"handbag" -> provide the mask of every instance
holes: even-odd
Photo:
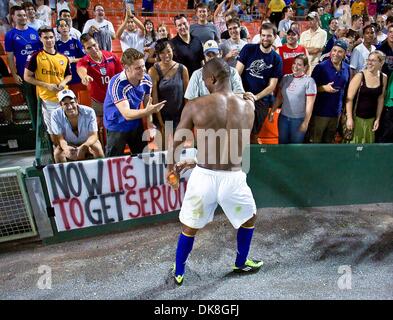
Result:
[[[341,116],[340,117],[340,124],[342,137],[345,142],[348,142],[352,140],[354,135],[354,128],[350,129],[348,128],[346,124],[347,120],[347,116],[346,112],[342,112]],[[356,116],[356,111],[359,98],[359,96],[360,90],[363,84],[363,78],[362,81],[358,89],[357,94],[355,105],[353,109],[353,116]],[[362,72],[362,76],[364,79],[364,75]]]

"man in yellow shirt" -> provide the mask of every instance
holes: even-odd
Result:
[[[67,84],[72,78],[69,61],[67,57],[57,52],[55,48],[55,36],[52,28],[44,27],[38,30],[40,40],[43,44],[43,50],[37,51],[28,57],[24,75],[24,80],[36,86],[37,90],[37,95],[42,101],[42,111],[44,120],[48,133],[52,136],[53,133],[51,129],[51,113],[59,107],[57,96],[58,92],[67,88]]]
[[[357,0],[352,4],[351,9],[351,15],[358,15],[358,16],[362,15],[366,13],[365,11],[366,7],[365,0]]]
[[[270,0],[268,7],[270,11],[269,21],[270,20],[277,28],[279,23],[282,18],[282,11],[286,5],[285,1],[283,0]]]

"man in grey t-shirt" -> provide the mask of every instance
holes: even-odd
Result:
[[[240,23],[239,19],[235,18],[228,21],[227,26],[230,37],[229,39],[223,40],[220,46],[224,60],[232,67],[236,67],[237,59],[241,50],[241,49],[248,43],[240,38]]]
[[[282,12],[284,16],[284,18],[279,22],[278,29],[278,33],[280,38],[286,37],[285,36],[291,25],[293,21],[291,19],[293,16],[293,9],[289,6],[287,6],[283,8]]]
[[[216,27],[212,23],[207,21],[208,13],[208,9],[206,4],[200,3],[196,8],[196,15],[199,21],[195,24],[190,25],[190,34],[194,37],[198,38],[203,44],[209,40],[214,40],[219,42],[220,38],[219,39],[219,34]]]

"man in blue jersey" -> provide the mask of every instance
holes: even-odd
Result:
[[[251,143],[257,143],[258,134],[268,113],[268,109],[272,104],[272,95],[277,85],[279,79],[282,75],[283,63],[281,57],[272,48],[273,43],[277,33],[276,29],[272,23],[263,23],[260,32],[260,44],[248,44],[243,47],[240,53],[237,63],[236,68],[242,78],[245,91],[246,91],[245,98],[253,99],[255,102],[255,115],[254,124],[251,135]]]
[[[33,128],[35,131],[37,118],[37,103],[35,91],[35,87],[23,80],[24,70],[28,56],[41,49],[42,47],[37,31],[27,25],[28,21],[25,10],[19,6],[15,6],[10,9],[10,14],[16,26],[6,33],[5,40],[5,50],[7,54],[8,64],[15,82],[22,86],[23,92],[28,106]]]
[[[152,88],[152,81],[149,75],[145,73],[144,62],[144,54],[130,47],[123,53],[121,61],[124,67],[124,71],[116,75],[110,80],[103,107],[104,111],[104,125],[107,131],[106,157],[123,155],[125,146],[127,143],[133,154],[142,153],[147,144],[143,139],[143,129],[142,118],[146,117],[150,118],[152,114],[158,112],[165,105],[166,101],[163,101],[157,104],[152,104],[151,92]],[[142,100],[144,104],[144,109],[140,108]]]
[[[81,83],[81,79],[77,73],[76,68],[77,63],[81,58],[85,56],[81,42],[78,39],[72,38],[70,31],[70,26],[66,19],[57,19],[57,31],[60,36],[59,40],[56,41],[56,50],[61,53],[68,57],[71,67],[72,80],[68,84],[73,92],[78,92],[79,90],[83,90],[83,86]]]

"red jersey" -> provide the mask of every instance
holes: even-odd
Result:
[[[306,50],[303,46],[299,45],[298,45],[296,49],[292,49],[288,48],[287,44],[285,44],[281,47],[279,47],[279,55],[281,56],[283,63],[283,75],[289,74],[293,73],[292,69],[292,65],[294,61],[295,57],[301,54],[305,54],[306,56]]]
[[[115,75],[124,70],[119,59],[116,55],[110,52],[102,50],[102,55],[103,55],[101,63],[98,63],[91,58],[91,57],[87,55],[82,58],[77,64],[77,68],[82,67],[87,68],[87,74],[93,78],[93,82],[89,82],[89,89],[91,98],[96,101],[100,103],[104,102],[107,89],[110,79]]]

